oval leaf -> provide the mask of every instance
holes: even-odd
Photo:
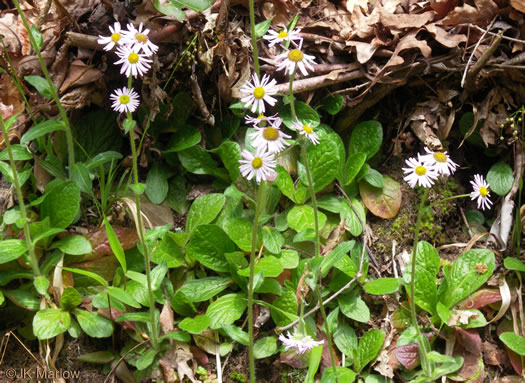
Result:
[[[384,185],[381,189],[373,187],[367,182],[359,182],[359,188],[364,205],[376,216],[386,219],[390,219],[395,217],[400,209],[402,197],[400,186],[398,182],[387,176],[384,176]]]

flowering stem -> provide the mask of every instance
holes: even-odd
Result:
[[[151,328],[151,345],[154,350],[158,349],[158,340],[157,327],[155,315],[155,301],[151,283],[151,270],[149,249],[145,240],[140,207],[140,195],[134,189],[135,196],[137,223],[137,230],[139,234],[140,241],[143,249],[148,295],[150,306]],[[129,129],[130,144],[132,153],[132,162],[134,183],[137,187],[139,184],[137,158],[137,152],[134,137],[134,126]],[[128,76],[128,88],[131,89],[132,83],[132,77]],[[127,117],[128,121],[133,121],[131,112],[127,112]]]
[[[426,211],[438,204],[449,200],[457,199],[461,198],[470,197],[470,194],[459,194],[461,195],[457,195],[441,199],[430,204],[426,207],[423,209]]]
[[[418,335],[421,364],[426,375],[426,376],[430,376],[431,372],[431,367],[426,357],[428,352],[427,347],[428,342],[422,333],[417,321],[415,297],[415,276],[417,251],[419,232],[421,228],[421,219],[424,209],[424,205],[428,197],[429,189],[425,188],[424,194],[421,200],[417,218],[414,239],[414,243],[411,260],[410,298],[410,307],[412,323],[416,330]]]
[[[67,144],[69,172],[71,175],[71,168],[75,162],[73,138],[67,114],[61,103],[55,86],[51,79],[45,63],[43,59],[39,48],[32,34],[31,29],[23,12],[20,7],[18,0],[13,0],[19,15],[29,36],[30,42],[37,55],[41,68],[49,86],[49,91],[58,108],[64,124]]]
[[[252,44],[254,64],[254,70],[257,75],[257,76],[260,80],[260,75],[258,55],[257,40],[257,38],[255,30],[255,19],[254,0],[249,0],[249,11],[251,31],[252,40]]]
[[[253,326],[254,322],[253,313],[254,276],[255,260],[255,255],[257,244],[257,233],[259,225],[259,220],[262,213],[265,199],[264,196],[264,180],[259,184],[256,202],[255,214],[252,231],[251,243],[251,247],[249,267],[248,301],[248,323],[249,345],[249,359],[250,381],[251,383],[255,383],[255,371],[254,348],[254,343]]]
[[[20,210],[24,224],[23,227],[26,244],[29,254],[29,262],[31,265],[35,277],[40,276],[41,274],[39,269],[38,260],[35,253],[30,233],[28,221],[20,183],[19,180],[11,145],[8,135],[8,127],[0,114],[0,122],[2,130],[12,172],[12,176],[18,199]]]
[[[290,109],[291,109],[292,121],[295,121],[297,117],[296,114],[294,101],[293,88],[293,83],[295,75],[295,69],[296,71],[295,67],[294,69],[291,75],[290,74],[289,87]]]
[[[316,238],[315,247],[315,257],[320,256],[320,237],[319,232],[318,213],[318,209],[316,197],[314,188],[310,169],[307,156],[305,145],[302,145],[302,154],[304,162],[305,168],[309,189],[311,196],[314,213],[314,226]]]

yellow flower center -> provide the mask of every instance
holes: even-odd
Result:
[[[111,37],[112,42],[116,43],[120,40],[121,36],[121,34],[119,33],[113,33]]]
[[[279,134],[278,129],[272,127],[268,127],[263,130],[263,138],[268,141],[274,141],[278,139],[279,138]]]
[[[445,154],[441,152],[437,152],[433,154],[433,158],[438,162],[442,163],[446,163],[447,162],[447,158]]]
[[[129,54],[128,59],[129,63],[134,64],[136,64],[139,60],[139,55],[136,53],[133,52]]]
[[[283,39],[288,37],[288,33],[284,30],[283,30],[281,31],[280,31],[277,37]]]
[[[261,120],[265,119],[265,115],[262,113],[258,115],[257,119],[260,120]]]
[[[487,188],[483,186],[482,185],[479,189],[479,192],[482,197],[486,197],[487,196],[489,192],[488,188]]]
[[[426,174],[427,171],[425,167],[420,165],[415,168],[415,172],[418,176],[422,176]]]
[[[304,55],[300,50],[294,49],[292,50],[290,50],[288,54],[288,59],[293,62],[297,63],[302,61],[304,57]]]
[[[262,159],[259,157],[255,157],[252,161],[252,166],[254,169],[258,169],[262,167],[263,163]]]
[[[311,134],[313,132],[313,128],[308,125],[309,124],[305,124],[302,126],[303,132],[304,130],[307,134]]]
[[[126,95],[125,96],[124,94],[119,97],[119,101],[120,103],[125,105],[126,104],[130,102],[130,97]]]
[[[143,44],[144,44],[148,41],[148,37],[145,35],[141,33],[137,33],[136,35],[135,33],[135,39],[139,42]]]
[[[265,91],[263,87],[257,87],[253,90],[253,94],[256,99],[262,99],[265,95]]]

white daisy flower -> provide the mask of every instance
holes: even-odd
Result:
[[[256,117],[246,116],[245,118],[247,123],[253,125],[254,127],[259,126],[260,123],[264,121],[268,123],[269,124],[274,124],[279,118],[276,113],[272,116],[267,116],[262,113],[261,113]]]
[[[123,64],[120,72],[121,74],[125,73],[126,77],[132,75],[133,77],[142,76],[150,69],[151,64],[152,60],[148,59],[146,55],[139,53],[139,47],[124,46],[118,48],[116,52],[120,59],[114,64]]]
[[[424,187],[430,187],[434,184],[434,180],[438,178],[437,170],[433,167],[424,162],[418,153],[418,158],[410,158],[406,160],[406,164],[410,167],[408,168],[402,168],[403,172],[408,175],[404,179],[409,185],[412,189],[417,185]]]
[[[284,69],[291,76],[298,67],[301,72],[305,77],[309,74],[307,70],[314,71],[312,64],[315,64],[314,56],[305,54],[301,49],[302,47],[302,40],[297,48],[291,49],[277,56],[276,60],[281,62],[276,68],[276,70]]]
[[[277,100],[271,96],[277,94],[277,89],[276,87],[277,83],[275,79],[270,80],[269,75],[263,75],[261,82],[258,78],[256,74],[252,75],[253,83],[247,82],[240,88],[240,92],[247,95],[241,99],[241,102],[245,103],[245,107],[248,108],[252,106],[251,110],[252,114],[257,112],[262,113],[266,112],[264,102],[267,102],[271,106],[275,105]]]
[[[258,148],[261,148],[268,151],[270,153],[278,153],[282,151],[289,143],[284,140],[292,137],[282,132],[279,128],[282,122],[282,118],[278,118],[276,122],[268,126],[262,127],[255,127],[255,132],[248,134],[253,140],[253,145]]]
[[[472,185],[473,189],[472,193],[470,194],[471,200],[477,199],[478,210],[480,208],[483,210],[491,208],[492,202],[489,198],[490,194],[490,190],[489,185],[484,179],[482,175],[476,174],[474,177],[474,181],[470,181],[471,185]]]
[[[247,150],[243,150],[241,154],[243,159],[239,161],[241,163],[240,168],[241,174],[249,180],[250,180],[255,176],[256,180],[258,183],[262,180],[268,181],[272,181],[276,178],[277,174],[275,171],[276,164],[273,154],[266,152],[262,148],[257,148],[257,151],[255,155]]]
[[[271,47],[277,44],[288,41],[293,43],[296,46],[302,42],[302,38],[298,34],[300,31],[300,29],[293,30],[293,29],[289,31],[285,25],[279,32],[270,29],[266,35],[262,37],[269,42],[268,46]]]
[[[151,42],[151,41],[148,37],[150,30],[148,29],[143,29],[143,25],[141,22],[138,29],[130,23],[128,26],[128,30],[123,32],[126,44],[142,49],[143,53],[149,57],[150,56],[158,51],[158,46]]]
[[[458,165],[451,160],[446,151],[444,152],[435,152],[431,151],[428,147],[425,147],[425,150],[428,154],[421,156],[421,160],[427,164],[435,168],[439,175],[449,176],[453,174],[458,166]]]
[[[113,49],[117,44],[117,46],[123,43],[124,37],[124,32],[121,33],[121,26],[119,22],[115,22],[113,27],[109,26],[111,32],[111,36],[99,36],[99,39],[96,41],[101,45],[105,45],[103,48],[104,50],[109,51]]]
[[[109,97],[113,102],[112,106],[113,110],[120,113],[127,112],[134,112],[140,104],[139,95],[132,89],[125,87],[121,89],[116,89],[114,93]]]
[[[296,120],[292,126],[291,128],[299,132],[299,134],[303,135],[304,136],[314,144],[316,145],[320,143],[319,137],[318,136],[314,131],[310,124],[300,122],[299,120]]]
[[[317,346],[322,345],[325,341],[315,341],[311,336],[302,334],[296,330],[293,335],[287,334],[288,338],[283,334],[279,335],[279,339],[284,345],[287,350],[296,350],[300,355],[308,351]]]

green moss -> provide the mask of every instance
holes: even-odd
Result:
[[[238,372],[234,371],[231,375],[231,377],[230,377],[233,381],[241,383],[245,383],[247,382],[247,378],[245,374]]]
[[[284,370],[282,374],[282,378],[281,379],[282,383],[303,383],[305,379],[307,373],[307,369],[292,369],[288,370]]]

